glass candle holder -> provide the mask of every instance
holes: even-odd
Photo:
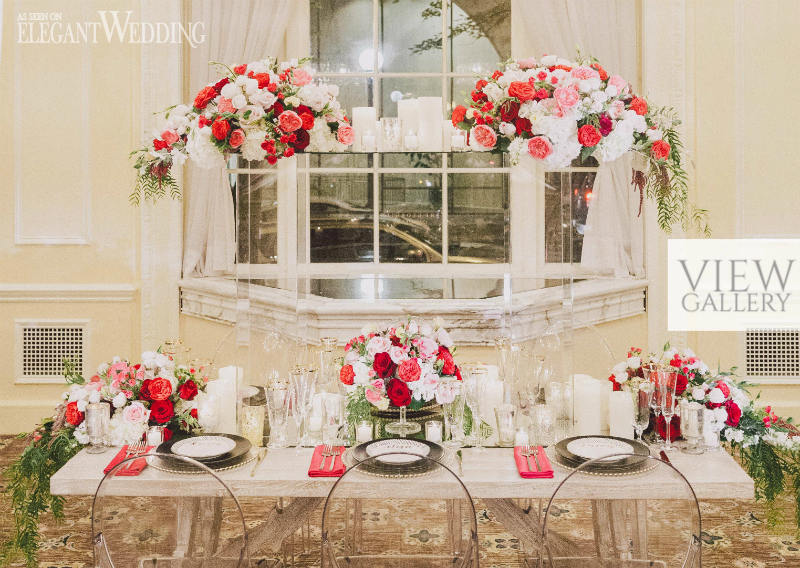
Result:
[[[264,431],[266,415],[266,407],[265,402],[252,404],[245,398],[241,407],[240,422],[240,434],[249,441],[256,447],[260,447],[264,445]]]
[[[504,404],[499,407],[495,408],[495,412],[497,424],[498,445],[504,447],[511,447],[514,443],[515,437],[516,407],[511,404]]]
[[[688,440],[683,452],[690,454],[702,454],[705,450],[704,430],[705,420],[705,407],[701,404],[695,401],[682,404],[680,408],[681,428],[681,433]]]
[[[102,453],[106,451],[105,443],[110,423],[110,404],[105,402],[89,403],[86,408],[86,415],[87,433],[90,445],[86,452],[96,454]]]
[[[356,422],[355,426],[355,430],[356,442],[360,444],[373,440],[373,425],[372,421],[366,420]]]
[[[432,442],[437,443],[441,443],[443,438],[443,431],[442,424],[440,421],[433,420],[425,422],[425,436],[426,440]]]

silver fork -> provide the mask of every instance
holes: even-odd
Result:
[[[328,456],[333,458],[332,462],[336,460],[332,451],[332,445],[326,443],[321,454],[322,456],[322,461],[320,465],[320,471],[324,471],[325,467],[325,463]]]
[[[536,462],[537,472],[543,471],[542,470],[538,456],[539,451],[537,447],[533,448],[533,453],[535,464]]]
[[[531,464],[530,458],[531,454],[531,450],[530,446],[526,445],[522,447],[521,451],[521,455],[523,455],[526,459],[527,464],[529,471],[533,471]]]
[[[125,459],[136,457],[141,454],[144,447],[144,442],[140,440],[131,446],[129,444],[126,454]],[[134,462],[134,460],[130,460],[132,461],[127,462],[118,473],[128,471]]]

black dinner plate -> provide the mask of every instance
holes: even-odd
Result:
[[[396,464],[383,462],[377,459],[371,459],[366,450],[368,446],[375,443],[394,439],[392,438],[383,438],[385,439],[374,440],[366,442],[352,448],[352,458],[357,462],[369,461],[359,466],[370,472],[388,476],[395,475],[414,475],[428,472],[435,467],[431,462],[421,458],[407,463],[400,463]],[[411,441],[417,442],[427,446],[431,449],[426,457],[434,461],[439,461],[444,454],[444,448],[438,444],[426,440],[418,439],[411,439]],[[399,454],[405,452],[398,450]]]
[[[567,449],[568,444],[575,440],[586,438],[603,438],[615,440],[629,444],[633,449],[631,453],[636,455],[607,462],[599,462],[592,465],[593,470],[614,472],[617,471],[627,471],[640,465],[650,456],[649,448],[644,444],[638,441],[631,439],[610,436],[594,435],[587,436],[577,436],[564,439],[558,442],[554,447],[557,455],[561,462],[569,467],[577,467],[590,460],[584,457],[576,455]]]
[[[207,433],[206,436],[222,436],[234,440],[236,444],[232,450],[224,454],[210,458],[197,459],[197,461],[212,469],[221,469],[230,467],[246,459],[252,446],[251,442],[245,438],[237,435],[217,433]],[[181,440],[192,436],[186,435],[182,436],[176,435],[168,441],[162,443],[156,450],[159,453],[172,455],[172,445]],[[168,460],[171,466],[184,465],[187,463],[178,459],[174,460]]]

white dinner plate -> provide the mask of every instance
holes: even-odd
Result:
[[[603,437],[583,437],[572,441],[567,444],[567,450],[573,454],[588,460],[603,458],[616,454],[630,454],[634,453],[634,447],[627,443],[622,441]],[[602,461],[615,461],[622,458],[609,458]]]
[[[430,452],[431,448],[427,445],[413,440],[403,439],[388,439],[386,440],[380,440],[370,444],[366,448],[367,455],[371,457],[380,456],[384,457],[377,457],[377,461],[392,464],[402,464],[417,461],[416,457],[409,455],[384,455],[398,452],[414,454],[420,456],[427,456]]]
[[[233,450],[236,445],[235,440],[222,436],[199,436],[192,437],[179,441],[172,445],[171,450],[175,454],[196,459],[205,459],[217,457]]]

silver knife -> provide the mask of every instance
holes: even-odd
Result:
[[[541,472],[542,470],[540,463],[538,459],[538,448],[534,448],[533,451],[534,460],[536,464],[537,472]]]
[[[255,463],[250,472],[250,477],[254,477],[256,470],[267,454],[267,448],[261,448]]]

